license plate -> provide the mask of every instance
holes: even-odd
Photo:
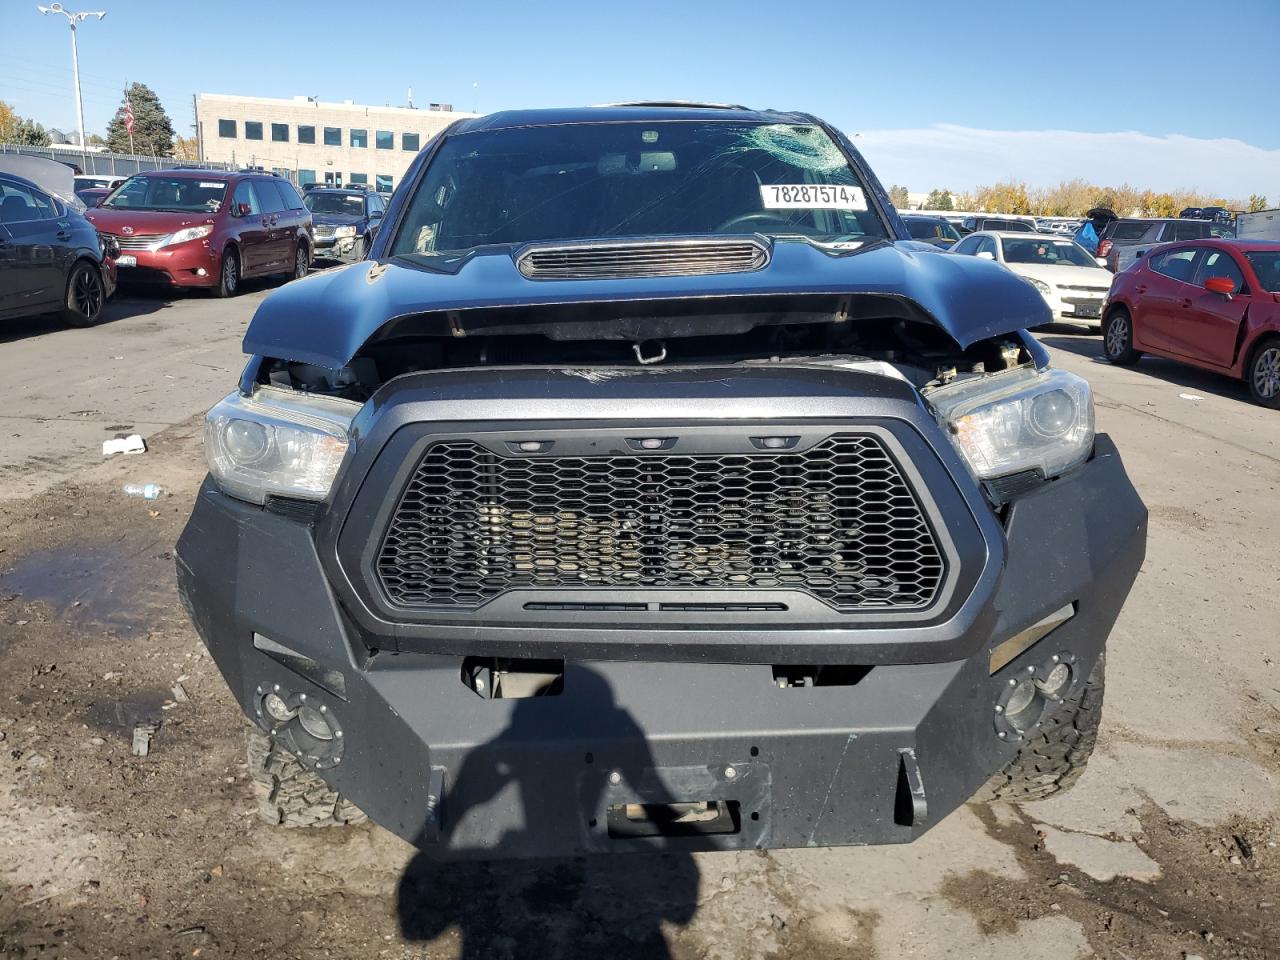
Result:
[[[1100,305],[1094,306],[1089,306],[1077,305],[1074,312],[1076,316],[1087,318],[1098,318],[1100,315]]]
[[[115,262],[118,267],[135,267],[137,264],[137,258],[133,255],[122,255],[117,257]]]

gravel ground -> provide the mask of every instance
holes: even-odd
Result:
[[[0,810],[0,958],[388,957],[789,957],[1248,958],[1280,957],[1280,646],[1277,642],[1280,416],[1249,405],[1236,385],[1155,360],[1126,371],[1092,363],[1098,340],[1063,327],[1044,335],[1060,364],[1089,376],[1098,394],[1100,428],[1113,434],[1152,513],[1148,560],[1110,643],[1105,725],[1096,760],[1072,794],[1036,805],[962,808],[912,846],[436,867],[376,826],[281,832],[258,821],[243,759],[243,720],[176,601],[171,552],[203,473],[197,421],[188,418],[231,387],[243,300],[227,306],[181,299],[165,309],[226,379],[193,375],[145,420],[156,425],[146,455],[98,463],[97,453],[66,454],[65,419],[77,409],[96,409],[91,439],[133,418],[129,409],[176,347],[133,329],[155,319],[132,315],[92,332],[36,328],[6,344],[0,364],[0,405],[19,406],[21,373],[47,355],[67,358],[67,396],[21,423],[23,452],[4,451],[0,481]],[[135,357],[86,403],[78,387],[113,341]],[[123,498],[125,480],[160,482],[172,495],[153,503]],[[133,727],[143,720],[158,724],[148,757],[130,754]],[[37,478],[42,457],[58,463],[55,478]]]

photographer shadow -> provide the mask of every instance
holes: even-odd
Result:
[[[456,928],[462,958],[598,958],[607,952],[610,960],[671,957],[663,927],[689,925],[696,911],[700,871],[689,853],[631,852],[568,858],[507,859],[444,861],[420,850],[405,870],[398,887],[397,904],[401,935],[409,941],[434,942]],[[595,823],[606,780],[599,770],[564,791],[564,803],[547,804],[546,778],[553,776],[544,753],[524,746],[562,721],[550,719],[541,698],[519,699],[503,732],[469,754],[446,794],[442,810],[450,829],[467,821],[472,829],[486,821],[491,803],[518,790],[522,825],[505,830],[495,841],[495,857],[545,845],[538,831],[549,824],[604,833],[605,825]],[[634,785],[655,766],[642,731],[628,711],[619,707],[605,678],[579,666],[565,680],[572,685],[576,717],[589,719],[591,740],[628,744],[625,761],[611,758],[607,767],[618,772],[624,784]],[[672,802],[649,795],[646,802]],[[637,841],[618,840],[621,849]]]

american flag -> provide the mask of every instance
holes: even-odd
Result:
[[[132,135],[134,131],[135,118],[131,103],[128,99],[126,99],[124,117],[124,121],[127,132]]]

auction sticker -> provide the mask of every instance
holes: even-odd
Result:
[[[864,211],[868,209],[863,189],[857,187],[833,184],[803,184],[787,185],[761,184],[760,188],[763,209],[826,209]]]

